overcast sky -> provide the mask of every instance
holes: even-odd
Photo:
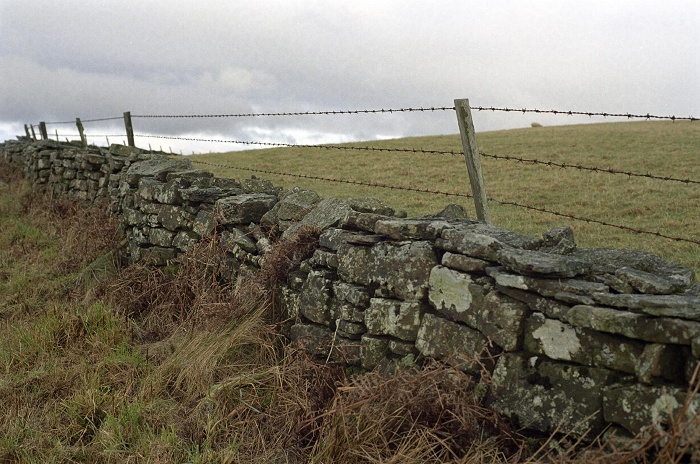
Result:
[[[0,141],[23,133],[23,124],[120,116],[125,110],[137,114],[200,114],[369,109],[453,105],[454,98],[469,98],[472,106],[502,106],[585,111],[645,113],[700,117],[700,0],[529,0],[442,0],[438,1],[396,0],[276,0],[118,0],[0,0]],[[135,133],[293,143],[322,143],[459,132],[453,112],[432,113],[201,119],[134,119]],[[579,123],[598,119],[478,112],[474,116],[477,131],[529,126],[534,120],[546,125]],[[169,146],[187,151],[231,150],[231,145],[186,143],[141,139],[139,145]],[[86,124],[87,133],[122,133],[123,125]],[[49,133],[76,133],[75,125],[49,126]]]

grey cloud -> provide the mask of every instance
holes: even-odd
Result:
[[[700,4],[693,0],[660,3],[649,0],[596,1],[576,3],[553,0],[532,2],[506,1],[483,2],[448,0],[437,3],[414,0],[332,2],[316,1],[123,1],[119,2],[4,0],[0,7],[0,123],[116,116],[128,110],[135,114],[232,113],[352,109],[413,106],[451,106],[453,98],[468,97],[473,104],[600,111],[660,112],[681,115],[696,114],[700,101],[696,83],[700,73],[700,58],[694,48],[700,37]],[[351,139],[457,132],[453,113],[241,119],[137,119],[137,131],[167,134],[209,134],[238,139],[277,130],[288,140],[291,134],[345,134]],[[527,126],[534,119],[528,115],[480,113],[475,116],[477,130]],[[540,117],[544,124],[576,124],[589,118]]]

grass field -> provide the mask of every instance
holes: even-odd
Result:
[[[700,242],[700,185],[525,164],[516,162],[483,158],[482,163],[487,195],[497,200],[511,201],[573,215],[694,240]],[[503,155],[688,179],[700,180],[700,125],[696,122],[623,122],[521,129],[479,133],[477,139],[480,150],[488,154]],[[191,156],[191,160],[223,164],[239,167],[461,193],[470,192],[463,156],[294,148],[267,149]],[[536,236],[552,227],[569,225],[573,228],[579,246],[642,249],[658,254],[666,259],[688,265],[700,273],[700,245],[630,232],[491,202],[494,225]],[[435,214],[448,203],[460,203],[475,217],[473,205],[470,199],[264,174],[236,169],[198,165],[226,177],[247,177],[253,174],[285,187],[298,185],[318,191],[323,197],[376,197],[411,215]],[[462,151],[459,135],[444,135],[349,144],[345,146],[418,149],[444,151]]]

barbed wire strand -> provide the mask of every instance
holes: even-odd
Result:
[[[81,120],[81,123],[85,123],[98,122],[116,120],[123,120],[123,116],[119,116],[115,117],[99,118],[93,119]],[[75,120],[70,121],[47,122],[46,121],[45,125],[59,125],[72,124],[76,124]]]
[[[326,145],[312,145],[281,143],[214,139],[208,139],[188,138],[169,136],[145,135],[138,134],[134,137],[161,138],[175,140],[221,143],[227,143],[276,147],[299,148],[317,148],[331,150],[352,150],[382,152],[393,152],[450,155],[465,156],[462,151],[453,151],[430,150],[415,148],[404,149],[400,148],[386,148]],[[622,175],[629,177],[647,178],[664,181],[671,181],[689,184],[700,184],[700,180],[687,179],[628,171],[617,170],[610,168],[603,168],[556,162],[502,155],[496,155],[480,152],[481,156],[501,160],[506,160],[564,169],[569,168],[599,173]]]
[[[436,107],[416,107],[380,109],[311,111],[289,112],[234,113],[230,114],[168,114],[158,115],[154,114],[138,115],[132,115],[132,118],[233,118],[260,117],[296,116],[317,115],[340,115],[363,114],[398,113],[407,112],[429,112],[455,110],[454,106],[440,106]],[[576,115],[608,117],[623,117],[627,119],[642,119],[649,120],[653,119],[678,121],[682,120],[695,121],[699,119],[691,116],[686,117],[653,115],[649,113],[643,114],[603,112],[574,111],[570,110],[544,110],[528,108],[491,107],[475,106],[470,108],[477,111],[512,112],[563,115],[572,116]]]
[[[332,182],[408,191],[466,198],[473,198],[473,196],[468,194],[442,191],[438,190],[424,189],[383,184],[352,180],[330,178],[310,175],[288,173],[276,171],[242,167],[196,160],[191,161],[200,164],[218,167],[228,168],[252,172],[277,175]],[[519,203],[511,201],[501,200],[489,197],[487,200],[494,203],[509,206],[517,207],[558,216],[579,221],[601,225],[640,234],[645,234],[680,242],[685,242],[700,245],[700,241],[681,237],[672,236],[656,231],[650,231],[617,224],[609,223],[605,221],[573,215],[543,208]]]

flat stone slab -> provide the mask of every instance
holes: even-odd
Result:
[[[277,198],[271,195],[258,193],[246,194],[223,198],[219,200],[215,203],[214,210],[215,217],[218,223],[223,225],[230,224],[243,224],[258,223],[263,215],[273,207],[277,203]]]
[[[659,276],[651,273],[628,267],[624,267],[619,269],[615,272],[615,276],[631,286],[640,293],[647,294],[656,294],[665,295],[669,294],[680,293],[687,290],[688,286],[677,280]]]
[[[401,219],[393,218],[379,220],[375,223],[374,232],[378,234],[386,235],[393,240],[435,240],[440,234],[444,228],[449,226],[446,222],[437,220],[433,218],[421,218]]]
[[[591,328],[602,332],[615,333],[636,339],[659,343],[667,343],[683,345],[691,345],[700,332],[700,323],[682,319],[663,317],[656,317],[604,307],[577,305],[559,315],[560,319],[578,327]]]
[[[575,279],[552,279],[514,274],[507,272],[505,267],[490,267],[486,269],[488,275],[495,279],[498,284],[507,287],[536,292],[543,296],[554,297],[559,293],[564,292],[577,295],[590,296],[596,293],[603,293],[609,291],[609,287],[603,283],[593,282]]]
[[[629,309],[653,316],[670,317],[696,321],[700,321],[700,297],[683,295],[658,295],[593,293],[592,297],[595,302],[599,304],[621,308]]]
[[[300,228],[306,225],[312,225],[324,230],[337,225],[351,210],[347,201],[333,198],[329,198],[321,201],[315,205],[313,209],[298,222],[290,227],[283,233],[283,237],[287,237],[293,234]]]
[[[544,275],[552,277],[560,277],[569,278],[590,272],[591,265],[577,259],[564,255],[553,254],[530,250],[525,250],[510,248],[503,248],[498,251],[497,256],[498,261],[507,269],[521,274],[539,276]]]
[[[471,257],[489,261],[498,261],[498,251],[502,249],[505,245],[497,239],[488,235],[471,232],[455,229],[444,229],[441,234],[441,238],[435,241],[436,246],[450,252],[457,253]]]

